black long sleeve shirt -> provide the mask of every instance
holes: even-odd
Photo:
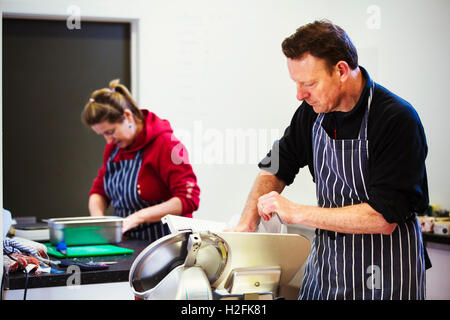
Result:
[[[382,214],[388,223],[400,223],[411,217],[412,213],[422,213],[428,206],[429,201],[425,160],[427,153],[427,145],[424,130],[417,112],[409,103],[376,83],[368,119],[369,161],[368,204],[378,212]],[[314,181],[314,168],[312,142],[312,127],[317,116],[312,107],[304,101],[296,111],[289,125],[280,140],[275,142],[279,151],[279,165],[276,171],[271,170],[271,155],[273,148],[259,164],[259,168],[270,171],[288,185],[292,184],[299,169],[308,166]],[[358,135],[363,116],[367,105],[370,80],[366,83],[358,102],[350,112],[330,112],[325,115],[322,125],[331,139],[356,139]],[[366,70],[360,66],[364,79],[369,80],[369,76]]]

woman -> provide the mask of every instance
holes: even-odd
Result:
[[[110,202],[114,208],[115,215],[124,217],[123,233],[132,238],[154,241],[170,232],[166,225],[161,223],[161,218],[168,214],[192,217],[192,212],[198,209],[200,191],[191,165],[186,161],[187,157],[186,150],[174,136],[169,121],[161,119],[151,112],[139,109],[127,88],[119,83],[119,80],[112,80],[108,88],[100,89],[93,92],[82,113],[82,119],[85,124],[98,134],[104,136],[106,140],[102,166],[94,180],[89,199],[89,211],[92,216],[102,216]]]

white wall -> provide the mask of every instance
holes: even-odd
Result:
[[[450,69],[448,54],[450,47],[447,37],[450,25],[450,2],[446,0],[346,1],[255,0],[237,1],[178,0],[174,1],[115,0],[109,1],[4,0],[4,11],[9,14],[14,13],[68,17],[67,9],[73,4],[81,8],[81,21],[94,17],[138,19],[138,89],[140,105],[170,120],[178,135],[187,146],[201,189],[201,206],[196,217],[225,221],[235,214],[239,215],[257,171],[256,163],[268,150],[274,137],[281,135],[299,104],[295,98],[295,88],[288,75],[281,49],[281,41],[298,27],[315,19],[327,18],[346,29],[359,51],[361,65],[367,68],[374,79],[413,104],[421,117],[428,138],[429,152],[427,164],[431,202],[450,209],[450,199],[447,186],[450,170],[445,161],[449,157],[448,134],[445,123],[450,116],[445,97],[449,86],[448,76]],[[315,204],[315,191],[308,170],[303,170],[293,185],[286,190],[286,195],[294,201],[307,204]],[[238,141],[231,138],[236,135],[247,140],[244,144],[253,154],[238,152]],[[252,133],[257,140],[251,140]]]

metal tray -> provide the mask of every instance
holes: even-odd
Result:
[[[50,242],[55,245],[59,242],[65,242],[67,246],[82,245],[89,245],[100,244],[117,243],[121,241],[122,235],[122,224],[123,218],[114,216],[86,216],[84,217],[53,218],[45,221],[47,221],[50,234]]]

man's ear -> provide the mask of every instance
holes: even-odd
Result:
[[[335,69],[336,67],[335,71],[339,74],[338,75],[341,81],[342,82],[346,81],[350,74],[351,70],[347,62],[343,61],[340,61],[336,64]]]

